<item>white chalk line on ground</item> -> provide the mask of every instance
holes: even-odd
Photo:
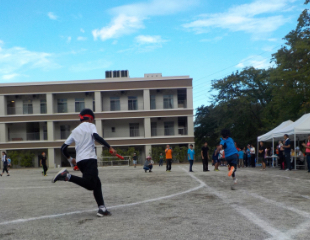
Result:
[[[84,213],[91,212],[98,210],[99,209],[90,209],[92,210],[87,210],[70,212],[59,214],[48,215],[23,219],[19,219],[3,222],[0,223],[0,225],[6,225],[19,223],[23,223],[31,221],[46,219],[54,218],[71,215]],[[110,209],[126,207],[133,206],[146,203],[158,201],[167,199],[175,197],[181,195],[189,193],[195,191],[204,187],[204,183],[203,185],[200,181],[200,185],[196,187],[188,189],[188,190],[181,192],[169,195],[147,200],[137,202],[133,203],[119,205],[108,207]]]
[[[242,191],[246,193],[246,194],[263,201],[269,204],[272,204],[276,206],[293,212],[304,217],[309,219],[310,217],[310,213],[303,211],[287,205],[283,203],[278,202],[274,200],[269,199],[255,193],[251,193],[251,192],[244,190],[240,190]],[[309,228],[310,220],[309,220],[297,226],[296,228],[288,230],[285,234],[289,239],[295,235],[296,235],[308,230]],[[291,178],[286,176],[276,175],[262,174],[263,175],[273,176],[278,177]],[[300,196],[305,198],[310,199],[310,197],[298,194]],[[268,238],[268,240],[273,240],[279,238],[271,237],[273,238]],[[290,179],[299,180],[303,180],[305,179],[292,178]],[[250,171],[258,174],[262,173],[252,171]]]
[[[264,231],[271,235],[273,239],[277,239],[281,240],[290,239],[290,237],[287,237],[284,233],[273,227],[266,220],[261,219],[252,212],[245,208],[241,206],[235,205],[237,204],[232,204],[232,202],[228,200],[229,198],[227,195],[220,192],[209,186],[204,182],[199,179],[195,176],[191,174],[187,174],[190,176],[209,190],[211,194],[215,195],[219,198],[225,203],[228,204],[233,207],[233,209],[242,215],[248,220],[252,222],[259,227]],[[183,168],[181,169],[187,173],[187,171]]]

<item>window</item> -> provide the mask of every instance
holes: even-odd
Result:
[[[66,113],[68,112],[67,107],[67,99],[58,99],[57,102],[58,113]]]
[[[93,97],[93,110],[95,113],[95,99]]]
[[[45,99],[41,99],[40,102],[40,113],[43,114],[47,113],[47,112],[46,100]]]
[[[8,115],[12,114],[16,114],[15,107],[15,102],[16,101],[12,100],[8,102],[7,107],[7,113]]]
[[[75,98],[75,112],[81,112],[81,109],[82,111],[85,107],[85,105],[84,98]]]
[[[157,136],[157,122],[151,122],[151,136]]]
[[[110,97],[110,111],[120,111],[120,98],[118,97]]]
[[[167,135],[174,135],[174,122],[164,122],[164,134]]]
[[[130,123],[130,137],[138,137],[139,135],[139,123]]]
[[[136,110],[138,109],[137,104],[137,97],[133,96],[129,96],[128,99],[128,110]]]
[[[113,132],[115,132],[115,127],[112,127],[111,130]]]
[[[164,109],[172,109],[173,107],[173,95],[164,95],[163,97]]]
[[[150,109],[156,109],[156,96],[155,95],[151,95],[150,98]]]
[[[60,135],[61,139],[67,139],[69,137],[70,133],[70,125],[61,125],[60,128]]]
[[[23,103],[23,114],[33,114],[32,100],[24,100]]]

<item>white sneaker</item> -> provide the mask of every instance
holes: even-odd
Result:
[[[289,169],[284,170],[287,171],[289,171]]]

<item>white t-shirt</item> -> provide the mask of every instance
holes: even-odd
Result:
[[[97,133],[96,127],[94,124],[87,122],[82,122],[79,126],[74,129],[68,138],[65,142],[65,144],[69,145],[74,142],[75,142],[76,155],[76,162],[87,159],[97,159],[97,157],[95,149],[95,141],[93,135],[95,133]]]
[[[250,148],[250,153],[253,154],[255,154],[255,148],[253,147]]]

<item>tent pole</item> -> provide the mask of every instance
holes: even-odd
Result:
[[[296,166],[296,135],[294,132],[294,153],[295,151],[294,162],[295,163],[294,166],[295,171],[297,169]]]

